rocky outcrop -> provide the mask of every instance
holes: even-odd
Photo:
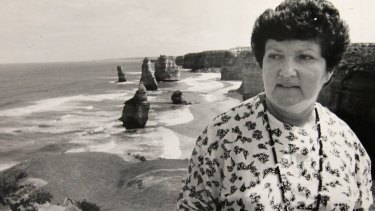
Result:
[[[179,91],[174,91],[171,96],[172,103],[175,104],[191,104],[185,100],[182,95],[184,94],[182,92],[178,90]]]
[[[126,82],[125,74],[124,74],[121,66],[117,66],[118,78],[118,82]]]
[[[243,75],[242,70],[240,67],[234,66],[223,66],[221,69],[221,76],[220,80],[232,80],[239,81],[243,79]]]
[[[180,80],[180,72],[178,67],[176,64],[174,57],[170,56],[161,55],[156,61],[155,64],[155,77],[157,81],[176,81]]]
[[[231,65],[228,65],[221,67],[221,80],[243,80],[243,75],[247,73],[249,70],[249,66],[251,62],[250,60],[253,55],[252,55],[251,51],[245,50],[247,51],[241,51],[236,57]]]
[[[251,51],[251,47],[249,46],[237,46],[239,47],[230,48],[229,51],[231,52],[237,57],[241,52],[246,51]]]
[[[148,113],[150,108],[150,104],[147,101],[147,94],[146,89],[143,85],[142,80],[139,85],[139,87],[134,96],[134,97],[129,100],[125,102],[120,120],[123,122],[123,126],[127,129],[129,129],[144,128],[148,119]]]
[[[257,95],[258,94],[263,91],[263,84],[261,71],[259,66],[257,62],[256,61],[254,54],[250,51],[242,51],[237,57],[235,62],[232,68],[237,72],[241,71],[242,73],[242,83],[239,91],[241,92],[243,96],[243,100],[245,100]]]
[[[364,145],[373,160],[375,159],[375,153],[371,151],[371,143],[373,140],[373,130],[375,127],[375,82],[375,44],[359,44],[357,43],[350,46],[344,55],[344,57],[333,75],[330,83],[321,90],[318,101],[327,107],[347,123],[354,131]],[[375,169],[374,162],[373,163],[373,169]]]
[[[158,85],[154,75],[154,72],[152,63],[146,56],[143,61],[142,68],[142,72],[140,81],[142,81],[144,86],[145,86],[146,90],[156,90],[158,89]]]
[[[179,66],[183,66],[184,62],[184,56],[177,56],[176,59],[176,64]]]
[[[235,55],[229,51],[225,50],[218,50],[216,51],[206,51],[197,53],[193,53],[185,54],[184,57],[183,68],[185,68],[195,70],[213,67],[221,68],[222,66],[231,64],[235,58]]]

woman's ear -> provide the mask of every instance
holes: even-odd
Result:
[[[334,70],[332,70],[328,72],[328,77],[327,82],[329,82],[330,81],[332,76],[333,76],[334,72]]]
[[[323,87],[327,85],[331,80],[332,77],[334,73],[334,70],[329,70],[331,71],[327,71],[326,75],[325,82],[323,85]]]

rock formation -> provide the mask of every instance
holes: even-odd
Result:
[[[239,72],[241,69],[242,75],[242,83],[239,91],[241,92],[243,96],[243,100],[245,100],[254,96],[255,96],[261,92],[262,92],[263,88],[263,84],[261,71],[259,66],[257,62],[256,61],[254,54],[250,51],[242,51],[237,57],[234,64],[232,68],[236,70],[231,70],[234,72]],[[223,74],[222,77],[223,79]]]
[[[229,51],[225,50],[218,50],[216,51],[206,51],[197,53],[193,53],[185,54],[184,57],[183,68],[185,68],[195,70],[213,67],[221,68],[222,66],[231,64],[235,58],[235,55]]]
[[[177,56],[176,59],[176,64],[179,66],[183,66],[184,62],[184,56]]]
[[[123,126],[127,129],[144,128],[148,119],[148,113],[150,108],[150,104],[147,101],[147,94],[146,89],[141,81],[139,85],[139,87],[134,96],[134,97],[129,100],[125,102],[120,120],[123,122]]]
[[[121,66],[117,66],[118,78],[118,82],[126,82],[125,74],[123,73],[122,68]]]
[[[158,85],[154,75],[154,71],[153,68],[152,63],[146,56],[143,61],[142,68],[142,72],[140,81],[142,81],[144,86],[145,86],[146,90],[156,90],[158,89]]]
[[[179,91],[174,91],[171,96],[172,103],[175,104],[192,104],[190,103],[185,100],[184,99],[182,95],[182,92],[178,90]]]
[[[243,80],[243,75],[253,70],[249,70],[249,66],[254,62],[251,57],[253,57],[251,51],[246,50],[248,51],[243,51],[239,53],[238,54],[231,65],[222,66],[221,69],[221,80]]]
[[[155,77],[157,81],[176,81],[180,80],[180,72],[178,67],[176,64],[174,57],[170,56],[161,55],[156,61],[155,64]]]

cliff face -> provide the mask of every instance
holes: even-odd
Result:
[[[248,99],[262,92],[263,88],[263,84],[261,71],[259,66],[257,62],[256,61],[254,54],[250,51],[242,51],[237,57],[236,61],[235,66],[241,69],[242,71],[242,84],[240,88],[240,92],[242,93],[243,97],[244,100]]]
[[[375,159],[374,153],[369,150],[372,139],[372,131],[375,127],[375,59],[375,44],[352,44],[348,49],[344,56],[343,60],[336,69],[330,83],[321,90],[318,100],[345,121],[354,131],[364,145],[373,160]]]
[[[219,68],[225,65],[229,65],[235,58],[235,55],[229,51],[225,50],[220,50],[216,51],[207,51],[196,53],[189,53],[185,55],[184,54],[183,63],[183,68],[185,68],[195,70],[206,68],[214,67],[218,67]]]
[[[244,88],[246,86],[245,90],[249,92],[256,92],[259,93],[260,89],[256,87],[263,87],[260,76],[260,71],[256,63],[255,58],[253,54],[250,50],[245,50],[237,54],[232,65],[223,66],[221,69],[221,80],[241,80],[247,83],[245,86],[244,84],[240,87]],[[250,93],[245,94],[251,94]]]
[[[179,66],[183,66],[184,62],[184,56],[177,56],[176,59],[176,64]]]

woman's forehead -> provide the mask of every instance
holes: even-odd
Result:
[[[304,51],[308,51],[321,52],[321,50],[320,43],[314,40],[287,40],[279,41],[272,39],[268,39],[265,44],[265,50],[271,50],[280,51],[291,50]]]

